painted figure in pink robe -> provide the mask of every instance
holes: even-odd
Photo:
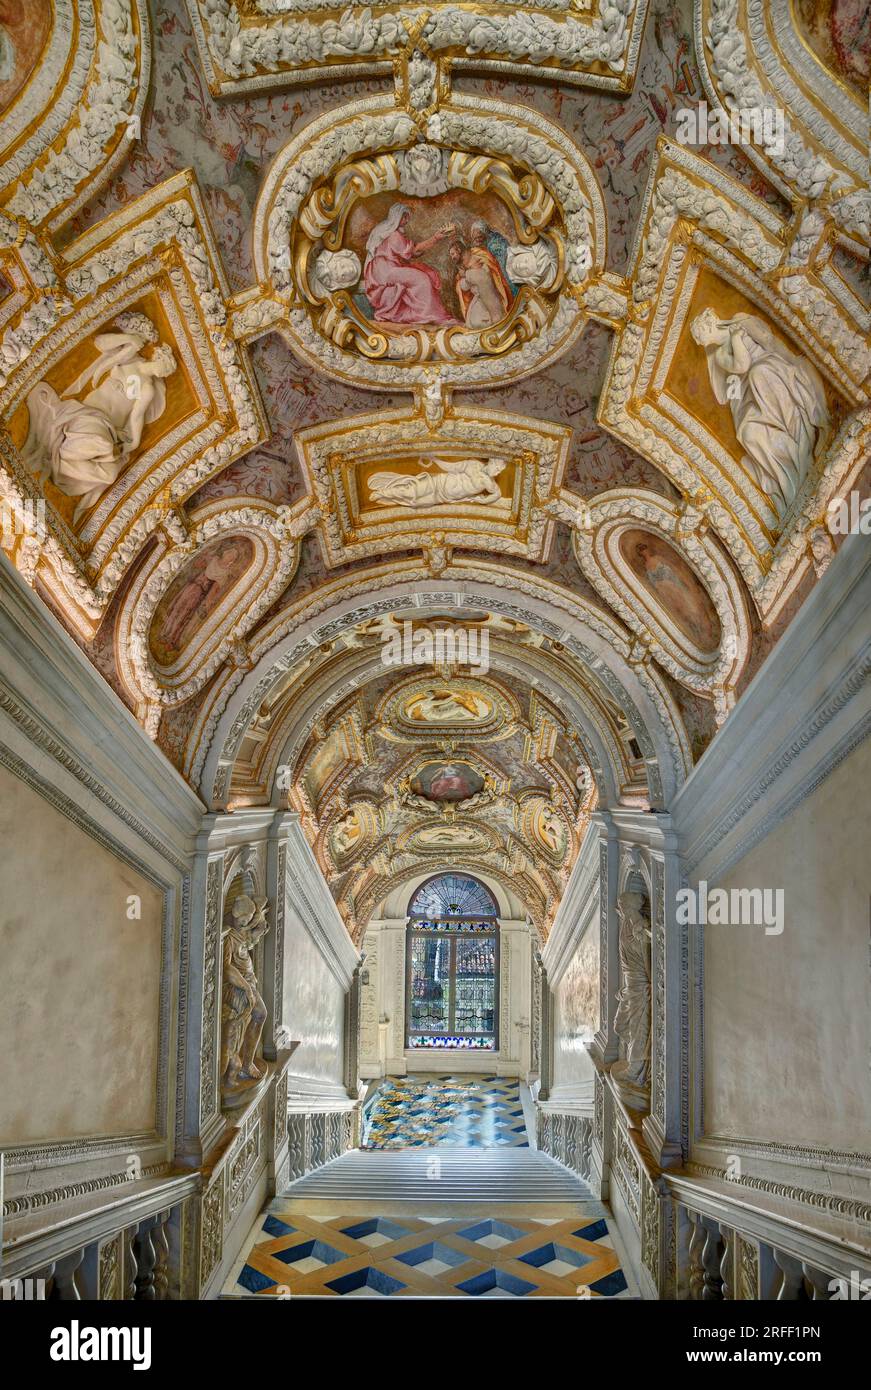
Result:
[[[443,303],[440,295],[441,283],[439,274],[434,268],[419,263],[419,257],[434,246],[454,234],[453,224],[446,225],[425,240],[415,243],[406,234],[405,229],[412,210],[402,203],[393,206],[385,219],[374,227],[367,240],[363,279],[366,294],[377,319],[391,323],[417,325],[457,322]]]
[[[195,615],[199,612],[202,618],[208,616],[209,601],[219,594],[239,557],[239,547],[232,546],[209,557],[202,557],[194,566],[194,572],[169,605],[165,617],[162,641],[170,649],[180,648],[185,632]]]

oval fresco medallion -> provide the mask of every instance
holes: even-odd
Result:
[[[871,71],[871,21],[866,0],[794,0],[793,10],[800,34],[824,68],[837,79],[842,80],[862,102],[867,98],[869,75]]]
[[[169,666],[176,662],[221,603],[249,568],[254,558],[254,546],[249,538],[232,534],[211,542],[175,577],[157,606],[149,632],[149,647],[154,658],[161,666]]]
[[[551,859],[560,863],[565,859],[570,845],[569,829],[564,816],[547,800],[537,797],[528,805],[525,820],[525,830],[537,847],[542,848]]]
[[[414,794],[434,802],[461,802],[478,794],[484,788],[484,779],[481,773],[466,761],[429,762],[417,771],[409,783]]]
[[[33,73],[43,53],[51,30],[52,10],[50,0],[0,0],[0,114],[5,112],[21,91]]]
[[[386,328],[419,329],[462,324],[477,328],[494,326],[510,312],[520,287],[508,276],[507,255],[517,236],[512,217],[503,201],[491,193],[474,194],[464,189],[452,189],[429,198],[381,192],[356,204],[347,223],[342,247],[354,253],[363,269],[361,278],[350,290],[353,302],[364,318]]]
[[[670,544],[657,534],[641,529],[627,529],[621,533],[619,540],[620,553],[632,572],[660,609],[698,650],[706,654],[713,654],[718,650],[721,639],[721,626],[716,610],[708,593],[688,563]]]

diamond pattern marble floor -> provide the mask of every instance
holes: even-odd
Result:
[[[274,1199],[267,1214],[260,1216],[222,1293],[230,1297],[311,1298],[363,1297],[378,1298],[636,1298],[627,1280],[609,1228],[610,1213],[598,1202],[516,1204],[502,1207],[439,1204],[422,1214],[413,1203],[372,1204],[284,1198]]]

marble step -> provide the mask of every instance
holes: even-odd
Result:
[[[352,1151],[328,1163],[290,1185],[282,1195],[291,1197],[332,1198],[348,1200],[483,1201],[548,1202],[594,1200],[589,1186],[556,1161],[533,1150],[471,1150],[441,1147],[395,1151]]]

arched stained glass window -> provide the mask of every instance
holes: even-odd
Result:
[[[416,1050],[495,1050],[497,1045],[498,975],[498,907],[489,890],[475,878],[459,874],[442,874],[421,885],[410,902],[407,935],[407,1047]]]
[[[409,916],[414,916],[448,920],[468,916],[498,916],[498,908],[493,896],[483,884],[471,876],[459,874],[442,874],[422,884],[415,893],[409,908]]]

